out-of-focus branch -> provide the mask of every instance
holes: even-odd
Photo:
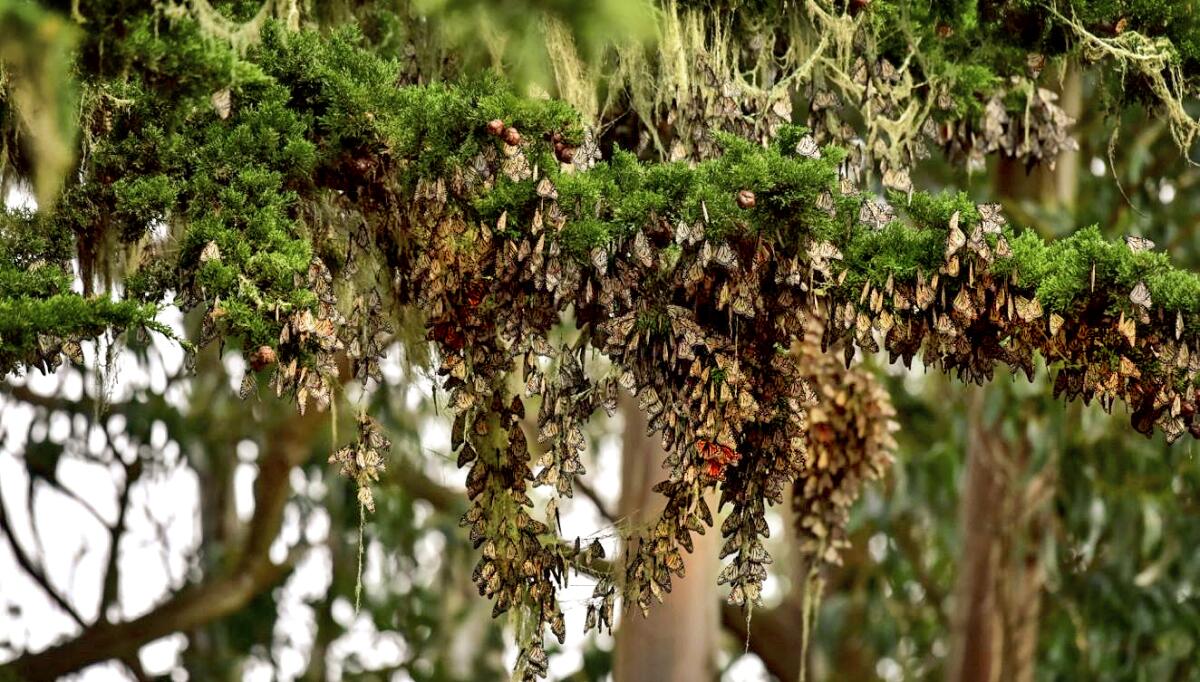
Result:
[[[125,483],[118,501],[118,516],[115,524],[109,528],[109,545],[110,549],[103,581],[102,593],[98,613],[98,620],[107,620],[107,610],[117,599],[119,580],[119,545],[125,530],[131,490],[141,475],[142,469],[139,461],[135,460],[133,464],[125,465]]]
[[[269,559],[269,550],[282,525],[283,513],[290,494],[289,473],[292,467],[301,464],[309,452],[311,439],[328,416],[311,409],[305,416],[294,416],[278,425],[267,434],[265,451],[259,462],[259,473],[255,487],[255,512],[235,567],[176,593],[157,608],[137,619],[114,624],[100,620],[77,637],[37,653],[24,655],[0,668],[0,674],[15,673],[17,678],[35,682],[54,679],[98,662],[133,655],[145,644],[177,631],[186,631],[227,616],[245,607],[256,595],[278,583],[289,573],[299,556],[296,551],[279,565]]]
[[[0,526],[18,564],[25,573],[30,576],[56,605],[83,629],[88,625],[66,599],[55,590],[40,567],[36,565],[24,550],[16,536],[10,524],[2,494],[2,489],[0,489]]]
[[[616,515],[610,510],[605,502],[593,488],[586,481],[581,478],[577,478],[574,483],[574,487],[585,497],[593,503],[601,517],[610,523],[616,523],[617,519]]]
[[[786,600],[779,606],[769,609],[755,609],[748,620],[745,609],[729,604],[722,599],[721,619],[724,629],[735,637],[738,642],[746,642],[749,650],[760,658],[768,671],[777,679],[788,681],[799,678],[800,658],[797,645],[798,635],[802,628],[802,613],[793,601]]]
[[[36,393],[27,386],[6,384],[3,389],[14,399],[32,406],[39,407],[52,411],[60,409],[81,408],[91,401],[86,397],[80,401],[70,401],[52,396],[43,396]]]
[[[416,463],[408,459],[398,458],[388,463],[388,480],[413,498],[422,500],[428,503],[437,511],[449,514],[463,514],[466,510],[466,498],[465,493],[451,489],[435,481],[423,472]]]

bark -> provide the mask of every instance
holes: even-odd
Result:
[[[745,610],[726,603],[721,604],[721,620],[724,627],[740,644],[749,640],[749,650],[760,658],[768,672],[777,679],[789,682],[798,678],[800,667],[799,648],[798,644],[802,623],[802,611],[797,599],[788,599],[775,608],[753,611],[751,623],[747,623]]]
[[[992,429],[982,423],[982,391],[972,391],[969,407],[969,428],[966,472],[962,495],[961,514],[962,557],[955,592],[956,613],[953,622],[954,640],[948,678],[952,682],[994,682],[999,680],[1002,651],[1001,621],[997,609],[995,587],[999,570],[1000,540],[1003,521],[1000,506],[1004,496],[1003,486],[994,465],[1007,457],[1007,442]]]
[[[948,679],[954,682],[1032,682],[1035,676],[1041,598],[1046,576],[1038,552],[1047,529],[1056,471],[1051,464],[1033,472],[1029,442],[1004,436],[998,425],[987,423],[983,415],[984,391],[975,390],[969,402],[968,460],[962,502],[963,557],[955,593],[954,641]]]
[[[720,622],[718,603],[712,596],[720,566],[717,560],[719,535],[714,530],[695,538],[695,552],[685,557],[686,577],[674,581],[672,591],[644,617],[634,609],[625,612],[616,635],[614,675],[615,682],[690,682],[714,679]],[[646,436],[647,422],[635,399],[624,395],[620,409],[625,419],[622,468],[622,493],[618,515],[635,529],[654,521],[663,506],[662,496],[650,490],[665,474],[662,465],[665,454],[658,440]]]

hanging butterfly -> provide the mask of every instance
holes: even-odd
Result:
[[[1123,354],[1120,358],[1120,367],[1119,371],[1122,376],[1127,376],[1140,379],[1141,373],[1135,363]]]
[[[973,321],[977,317],[977,313],[968,290],[965,287],[960,289],[953,302],[954,310],[962,316],[969,322]]]
[[[820,159],[822,156],[817,140],[811,135],[806,134],[800,139],[795,148],[796,153],[803,157],[814,159]]]
[[[1039,318],[1043,315],[1043,309],[1041,303],[1036,297],[1029,299],[1019,296],[1015,298],[1016,311],[1019,318],[1025,322],[1031,322]]]
[[[654,259],[654,253],[647,237],[643,231],[638,231],[634,238],[633,247],[633,254],[638,262],[645,268],[649,268],[653,265]]]
[[[1052,313],[1049,318],[1048,327],[1049,325],[1049,333],[1051,337],[1055,337],[1063,325],[1065,320],[1062,316],[1056,313]]]
[[[608,255],[604,248],[597,246],[590,253],[590,259],[592,263],[601,277],[605,276],[607,272],[608,260]]]
[[[202,249],[199,258],[199,263],[205,263],[211,261],[215,261],[219,262],[221,259],[221,255],[220,250],[215,241],[209,241]]]
[[[1002,215],[1000,204],[993,203],[991,204],[981,204],[976,207],[981,217],[981,225],[985,234],[1001,234],[1002,228],[1006,223],[1006,218]]]
[[[1130,295],[1130,301],[1136,305],[1148,310],[1152,304],[1152,299],[1149,289],[1143,281],[1139,281]]]
[[[1136,346],[1136,321],[1132,318],[1126,318],[1124,312],[1122,312],[1118,321],[1117,326],[1117,331],[1123,335],[1131,347]]]
[[[721,243],[716,249],[713,255],[713,260],[726,269],[730,271],[737,271],[739,267],[737,255],[727,243]]]
[[[1155,248],[1156,244],[1151,240],[1140,236],[1126,235],[1124,240],[1130,250],[1135,253],[1149,251]]]
[[[817,111],[838,106],[840,103],[838,96],[833,92],[825,89],[818,89],[814,94],[811,105],[813,110]]]
[[[882,181],[885,187],[909,194],[913,188],[909,170],[904,168],[889,168],[883,172]]]
[[[842,252],[830,242],[826,241],[815,243],[809,250],[809,254],[812,267],[823,274],[827,277],[831,274],[829,263],[830,260],[841,260],[843,256]]]
[[[831,217],[835,216],[836,213],[832,194],[827,189],[818,195],[815,204],[816,208],[817,208]]]
[[[1013,251],[1007,239],[1002,235],[997,238],[995,257],[1006,260],[1013,257]]]
[[[899,71],[885,58],[881,58],[878,62],[875,69],[875,75],[881,80],[885,82],[895,82],[899,81],[900,77]]]
[[[945,257],[947,261],[966,244],[966,234],[959,228],[960,213],[956,210],[951,216],[949,222],[949,228],[946,246]]]
[[[544,177],[537,183],[536,192],[538,196],[544,199],[549,199],[553,200],[559,197],[557,190],[549,177]]]
[[[674,236],[675,242],[682,245],[691,245],[701,240],[704,236],[704,226],[698,221],[689,225],[686,221],[682,220],[677,225]]]
[[[884,227],[895,219],[895,211],[893,207],[885,201],[881,199],[867,199],[861,206],[858,220],[872,227],[877,230]]]

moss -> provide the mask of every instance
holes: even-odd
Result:
[[[299,288],[315,249],[330,250],[299,219],[302,209],[337,191],[353,200],[384,187],[396,196],[409,196],[420,179],[446,178],[497,141],[484,133],[487,121],[498,117],[525,137],[524,153],[555,185],[568,222],[557,238],[565,253],[584,262],[595,247],[619,243],[654,221],[700,223],[708,240],[764,239],[780,257],[801,256],[814,241],[831,241],[844,252],[845,288],[856,289],[864,282],[909,281],[940,266],[950,217],[957,211],[962,229],[969,233],[980,217],[965,193],[893,195],[902,219],[877,231],[855,222],[863,196],[840,194],[836,168],[846,152],[829,146],[818,160],[796,156],[794,149],[805,129],[786,125],[770,148],[730,136],[718,137],[724,156],[692,167],[681,163],[646,164],[622,151],[587,172],[562,173],[547,139],[556,132],[573,145],[583,140],[579,116],[562,102],[521,97],[495,77],[414,87],[396,87],[401,65],[370,53],[356,29],[289,34],[274,24],[266,27],[260,44],[241,57],[228,45],[202,37],[193,22],[145,16],[124,22],[130,37],[108,60],[124,65],[122,78],[98,81],[92,87],[126,102],[110,111],[113,129],[95,139],[90,179],[66,195],[44,242],[24,244],[19,255],[0,240],[0,252],[27,266],[57,248],[69,253],[71,233],[90,239],[101,214],[118,218],[127,240],[138,239],[150,223],[171,218],[184,230],[171,260],[142,266],[126,283],[132,301],[159,301],[167,291],[193,291],[211,302],[219,296],[227,313],[221,323],[228,337],[254,342],[271,337],[276,306],[315,306],[315,296]],[[1196,310],[1199,278],[1171,268],[1162,254],[1136,254],[1088,229],[1049,246],[1031,232],[1005,231],[1014,255],[996,261],[993,274],[1011,276],[1052,310],[1067,312],[1089,296],[1092,266],[1100,283],[1113,289],[1108,305],[1119,307],[1135,283],[1145,280],[1157,304],[1167,310]],[[932,44],[930,67],[950,84],[958,116],[978,114],[983,92],[996,87],[1005,56],[979,54],[957,62],[952,55],[978,50],[977,35],[998,29],[1003,18],[978,15],[973,3],[935,3],[922,9],[881,2],[871,8],[874,22],[952,21],[960,33]],[[506,238],[522,238],[541,202],[532,179],[516,183],[501,175],[491,188],[456,206],[469,224],[495,223],[507,213]],[[0,289],[10,298],[47,299],[65,291],[62,269],[0,269]],[[231,106],[226,119],[210,102],[214,83],[231,89]],[[211,242],[218,246],[220,259],[199,264],[200,252]],[[744,189],[756,195],[753,208],[739,207],[735,197]],[[832,216],[817,204],[826,191],[834,198],[836,213]],[[668,260],[685,258],[687,249],[674,246]],[[355,176],[354,163],[368,169]]]
[[[847,289],[853,294],[862,287],[863,281],[870,280],[875,287],[883,287],[890,275],[898,281],[913,281],[919,271],[926,275],[936,272],[943,262],[945,236],[932,230],[914,230],[909,226],[894,222],[880,230],[859,230],[851,240],[844,254],[846,266],[850,273],[845,283]]]
[[[656,308],[639,313],[635,322],[635,329],[640,332],[652,335],[666,333],[670,328],[670,318],[664,310]]]

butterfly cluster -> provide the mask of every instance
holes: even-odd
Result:
[[[379,481],[380,475],[386,468],[386,457],[392,445],[376,421],[365,414],[359,414],[356,438],[353,443],[338,450],[330,456],[328,463],[338,465],[341,474],[355,483],[359,503],[369,511],[375,512],[374,497],[371,486]]]
[[[1138,419],[1161,426],[1171,438],[1192,425],[1194,399],[1182,381],[1200,365],[1181,313],[1167,324],[1143,280],[1123,290],[1117,270],[1105,261],[1070,305],[1049,308],[1017,264],[1013,234],[997,205],[962,206],[940,224],[908,224],[903,210],[858,189],[846,169],[810,195],[814,210],[846,226],[844,236],[806,232],[803,223],[786,241],[749,230],[715,232],[703,199],[698,213],[652,210],[636,227],[582,253],[568,251],[564,237],[576,222],[609,218],[599,208],[568,200],[554,176],[537,168],[531,139],[516,149],[484,150],[451,178],[423,180],[412,191],[387,199],[395,209],[374,216],[372,242],[382,244],[393,304],[418,308],[439,355],[439,374],[455,414],[451,443],[466,474],[471,508],[461,521],[481,554],[474,580],[497,614],[513,611],[530,626],[522,629],[520,677],[533,678],[546,673],[543,632],[565,637],[557,591],[573,569],[599,574],[588,626],[610,627],[616,599],[645,611],[672,589],[695,537],[717,522],[705,493],[719,488],[725,565],[720,577],[735,605],[758,602],[770,563],[766,508],[793,498],[801,550],[815,565],[834,563],[844,548],[847,511],[864,482],[881,475],[889,463],[893,411],[881,389],[861,370],[845,368],[859,350],[909,362],[915,357],[971,381],[984,382],[999,361],[1032,372],[1036,353],[1060,365],[1056,387],[1073,398],[1130,401]],[[595,551],[559,537],[558,504],[573,493],[573,478],[583,473],[584,423],[600,410],[612,411],[620,391],[630,391],[668,453],[663,480],[654,488],[667,499],[660,516],[628,538],[622,565],[598,570]],[[879,277],[855,240],[864,235],[897,233],[930,247],[917,268]],[[528,199],[482,221],[469,208],[501,182],[526,183]],[[777,199],[759,187],[731,187],[728,204],[749,221]],[[797,163],[820,163],[823,152],[811,136],[800,136],[792,151]],[[569,310],[580,332],[576,342],[552,341],[552,331]],[[606,371],[589,367],[588,354],[599,351],[612,363]],[[1141,252],[1153,246],[1133,241],[1104,248]],[[544,487],[550,500],[536,505],[531,491]],[[378,306],[364,299],[353,319]],[[538,403],[536,414],[526,416],[526,400]],[[739,200],[746,191],[758,198],[754,205]]]
[[[850,509],[867,482],[881,478],[889,468],[897,446],[893,434],[898,427],[890,397],[873,373],[859,366],[846,367],[834,354],[822,351],[823,324],[818,317],[809,321],[804,337],[793,345],[793,352],[799,355],[805,378],[818,394],[809,411],[808,447],[809,464],[794,487],[792,500],[800,555],[812,566],[839,564],[841,552],[849,547],[846,531]]]
[[[454,416],[451,441],[471,505],[461,522],[480,555],[473,577],[480,594],[521,623],[518,678],[535,678],[547,672],[545,636],[566,637],[558,590],[576,570],[598,575],[587,624],[609,628],[617,601],[646,611],[673,588],[696,535],[718,526],[729,600],[738,605],[758,603],[769,568],[767,508],[792,498],[802,550],[813,563],[833,563],[844,546],[845,513],[865,481],[883,473],[890,448],[891,409],[876,385],[848,365],[860,350],[910,362],[915,357],[974,382],[989,379],[998,361],[1032,372],[1036,353],[1059,365],[1056,388],[1072,397],[1131,403],[1139,429],[1159,425],[1171,437],[1195,427],[1195,334],[1178,305],[1167,309],[1147,243],[1096,246],[1089,285],[1052,298],[1043,294],[1044,273],[1030,267],[1051,247],[1018,240],[997,207],[911,192],[923,214],[859,190],[856,161],[822,143],[821,131],[792,133],[769,149],[746,145],[727,157],[666,167],[596,162],[596,138],[581,141],[568,161],[554,151],[554,131],[480,123],[451,162],[430,164],[382,156],[371,163],[380,182],[330,197],[328,215],[310,215],[317,255],[294,287],[312,294],[312,305],[260,304],[278,334],[248,347],[278,393],[291,392],[300,407],[326,405],[338,381],[379,379],[379,360],[393,335],[392,317],[411,310],[436,353],[436,371]],[[667,501],[658,518],[631,532],[618,566],[601,563],[594,546],[561,538],[557,510],[584,470],[585,423],[600,410],[612,410],[621,391],[631,392],[668,454],[658,491]],[[893,98],[889,111],[902,114],[904,74],[884,62],[864,62],[849,73],[867,97]],[[382,464],[383,448],[368,447],[380,461],[351,448],[335,457],[356,481]],[[208,335],[219,338],[230,315],[244,315],[214,299],[208,306]],[[900,163],[887,166],[886,185],[904,194],[912,189]],[[201,270],[220,267],[224,253],[197,243]],[[319,240],[340,225],[351,235],[330,247]],[[566,318],[575,322],[574,341],[553,332]],[[588,359],[605,355],[604,370]]]

